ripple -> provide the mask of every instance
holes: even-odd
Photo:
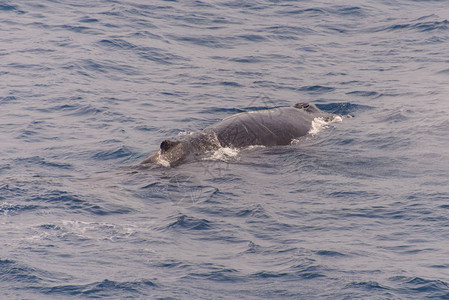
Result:
[[[40,284],[47,281],[57,281],[69,278],[68,276],[61,272],[55,272],[53,273],[26,265],[11,259],[0,259],[0,277],[2,282],[11,282],[20,286],[27,285]]]
[[[315,85],[311,86],[306,86],[299,88],[299,91],[302,91],[307,92],[313,94],[317,94],[328,93],[335,90],[335,88],[331,87],[324,86],[318,85]]]
[[[201,278],[213,281],[222,282],[238,282],[242,280],[242,278],[240,274],[237,270],[228,268],[222,268],[216,267],[215,269],[208,272],[194,273],[190,273],[189,276],[194,277]]]
[[[440,280],[435,280],[427,279],[420,277],[415,277],[397,276],[389,278],[390,281],[400,284],[398,290],[402,292],[406,292],[406,290],[412,291],[416,293],[423,293],[423,294],[433,298],[446,298],[449,293],[449,285],[447,282]]]
[[[347,255],[336,251],[328,250],[319,250],[315,252],[318,255],[322,256],[337,257],[346,257]]]
[[[199,230],[208,230],[212,228],[212,223],[209,221],[205,219],[199,219],[194,217],[190,217],[185,215],[181,215],[176,217],[176,220],[165,226],[161,229],[178,229]]]
[[[383,31],[391,31],[389,32],[398,31],[407,31],[428,32],[439,31],[443,32],[449,29],[449,20],[445,20],[441,21],[437,21],[419,22],[399,24],[390,25],[386,27],[373,29],[378,32]]]
[[[383,286],[377,282],[373,281],[368,281],[362,282],[364,281],[360,282],[353,282],[347,285],[346,284],[346,288],[351,288],[362,289],[370,291],[374,289],[387,290],[391,289],[390,288]]]
[[[60,285],[48,287],[33,287],[34,290],[46,295],[65,295],[89,297],[90,298],[119,297],[122,293],[128,297],[131,295],[138,296],[144,296],[146,295],[157,286],[153,281],[144,279],[136,281],[125,281],[121,282],[106,279],[102,281],[83,285]]]
[[[94,159],[102,161],[118,159],[129,158],[134,154],[128,147],[124,146],[119,146],[112,149],[101,151],[96,153],[91,157]]]
[[[365,97],[375,97],[379,95],[379,93],[374,91],[354,91],[346,93],[348,95],[360,96]]]

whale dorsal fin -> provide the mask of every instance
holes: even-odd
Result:
[[[165,140],[161,143],[160,148],[162,153],[167,151],[179,144],[181,142],[177,141]]]
[[[302,109],[306,109],[310,106],[309,103],[298,103],[294,105],[295,108]]]
[[[293,106],[298,109],[302,109],[307,112],[312,113],[316,113],[321,112],[314,104],[304,103],[298,103]]]

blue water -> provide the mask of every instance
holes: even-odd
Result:
[[[268,1],[194,1],[82,0],[0,1],[0,255],[0,299],[150,298],[155,299],[449,299],[449,8],[448,1],[399,0],[395,1]],[[289,146],[241,150],[237,155],[194,162],[174,168],[157,167],[145,169],[132,167],[156,150],[162,140],[204,128],[236,112],[289,105],[309,101],[328,111],[351,116]]]

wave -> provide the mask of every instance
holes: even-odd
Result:
[[[121,294],[126,295],[126,298],[133,297],[141,297],[150,295],[152,290],[157,286],[153,281],[145,279],[134,281],[115,281],[106,279],[102,281],[85,284],[73,284],[49,286],[41,286],[31,287],[30,289],[38,292],[38,293],[50,296],[58,295],[73,296],[79,296],[91,298],[105,298],[103,297],[121,298]]]
[[[312,125],[311,128],[308,133],[309,134],[313,136],[317,134],[323,130],[323,129],[328,128],[329,125],[336,122],[342,122],[343,120],[344,119],[340,116],[334,116],[332,119],[328,120],[322,117],[316,118],[312,121]]]
[[[206,219],[201,219],[185,215],[181,215],[174,217],[170,217],[171,219],[175,218],[175,220],[164,226],[157,228],[160,230],[169,230],[167,229],[174,230],[185,230],[183,229],[190,230],[208,230],[212,228],[213,224],[212,222]]]

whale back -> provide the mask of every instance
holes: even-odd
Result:
[[[163,163],[172,166],[194,159],[198,159],[198,156],[210,151],[214,151],[222,147],[245,147],[253,145],[262,145],[266,146],[281,145],[289,145],[293,139],[306,135],[311,129],[313,119],[317,117],[328,117],[332,115],[323,112],[314,105],[306,103],[298,103],[291,107],[283,107],[265,110],[246,112],[233,115],[224,119],[220,122],[208,127],[202,131],[187,135],[177,141],[165,140],[161,143],[159,151],[142,162],[143,164],[150,163]]]
[[[205,129],[215,132],[222,146],[227,147],[244,147],[252,145],[260,145],[269,146],[290,144],[293,139],[307,134],[311,128],[312,122],[314,118],[325,114],[314,105],[305,103],[299,103],[292,107],[284,107],[266,110],[247,112],[237,114],[224,119],[224,120]]]

